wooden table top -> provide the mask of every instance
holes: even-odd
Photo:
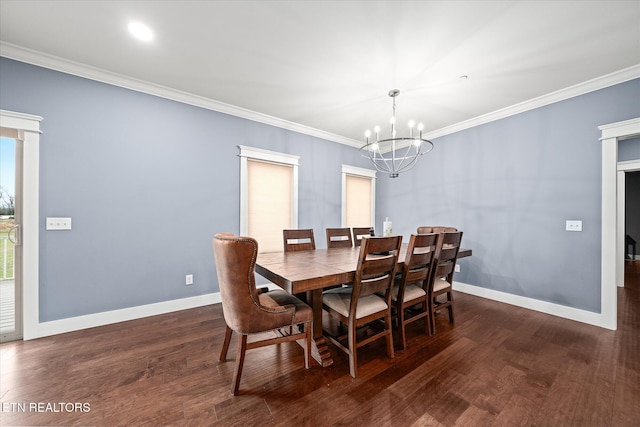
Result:
[[[318,249],[314,250],[284,253],[280,252],[258,254],[255,271],[292,294],[353,282],[357,265],[360,247],[346,248]],[[402,245],[398,263],[402,267],[406,255],[407,243]],[[460,248],[458,259],[473,255],[471,249]]]

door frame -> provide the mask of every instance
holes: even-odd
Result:
[[[601,248],[601,303],[600,326],[613,330],[617,329],[617,262],[620,249],[625,241],[619,242],[619,228],[618,168],[618,141],[635,137],[640,135],[640,117],[629,120],[604,125],[597,127],[601,132],[602,166],[602,204],[601,231],[602,235]]]
[[[39,165],[40,123],[43,117],[4,110],[0,110],[0,127],[17,130],[18,139],[22,141],[23,149],[22,182],[22,258],[22,294],[23,340],[38,338],[39,322]]]
[[[626,255],[625,235],[626,213],[626,173],[635,172],[640,171],[640,159],[636,160],[624,161],[617,163],[617,183],[618,187],[617,192],[617,232],[616,230],[617,242],[616,269],[616,283],[618,287],[624,287],[624,266]]]

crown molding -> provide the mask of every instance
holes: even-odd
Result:
[[[236,106],[119,74],[4,42],[0,42],[0,56],[73,75],[168,99],[273,126],[357,148],[361,147],[363,142],[289,121]],[[474,127],[597,90],[638,78],[640,78],[640,64],[535,98],[424,134],[425,139],[433,139]]]
[[[461,122],[427,133],[424,138],[433,139],[457,132],[531,110],[601,89],[635,79],[640,78],[640,64],[615,72],[541,96]]]
[[[40,52],[4,42],[0,42],[0,56],[53,70],[147,94],[219,112],[311,136],[359,148],[363,144],[356,140],[296,123],[247,109],[200,96],[126,76]]]

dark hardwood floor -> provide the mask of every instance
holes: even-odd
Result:
[[[248,351],[239,396],[230,396],[230,383],[234,366],[236,337],[232,341],[228,363],[217,362],[224,334],[221,306],[215,305],[24,342],[5,343],[0,346],[0,425],[84,425],[107,426],[211,425],[406,426],[639,426],[640,420],[640,261],[627,263],[627,286],[619,291],[619,330],[611,331],[459,293],[455,294],[456,324],[451,326],[444,314],[437,319],[437,336],[423,336],[420,321],[408,327],[408,350],[397,351],[395,359],[386,358],[383,339],[359,350],[359,379],[350,378],[346,356],[332,346],[335,365],[323,369],[314,362],[310,370],[304,370],[302,349],[294,343]]]

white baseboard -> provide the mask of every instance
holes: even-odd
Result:
[[[611,329],[606,322],[601,313],[597,313],[534,299],[476,286],[454,281],[453,286],[454,290],[472,295],[505,303],[572,320],[608,329]]]
[[[34,334],[25,335],[23,339],[28,340],[85,329],[162,314],[219,303],[221,303],[221,297],[219,292],[204,295],[127,308],[57,320],[39,323]],[[267,286],[271,290],[280,288],[276,285],[272,283],[265,283],[259,286]]]
[[[39,323],[35,336],[25,336],[23,340],[27,340],[105,325],[151,316],[213,304],[221,302],[220,292],[204,295],[157,303],[98,313],[51,321]]]
[[[36,333],[31,336],[25,336],[23,340],[28,340],[95,327],[167,313],[214,304],[221,302],[220,292],[128,308],[39,323]],[[459,282],[454,282],[453,289],[460,292],[509,304],[601,327],[607,328],[600,313],[596,313],[538,300],[506,293]],[[274,284],[268,284],[271,289],[279,289]]]

